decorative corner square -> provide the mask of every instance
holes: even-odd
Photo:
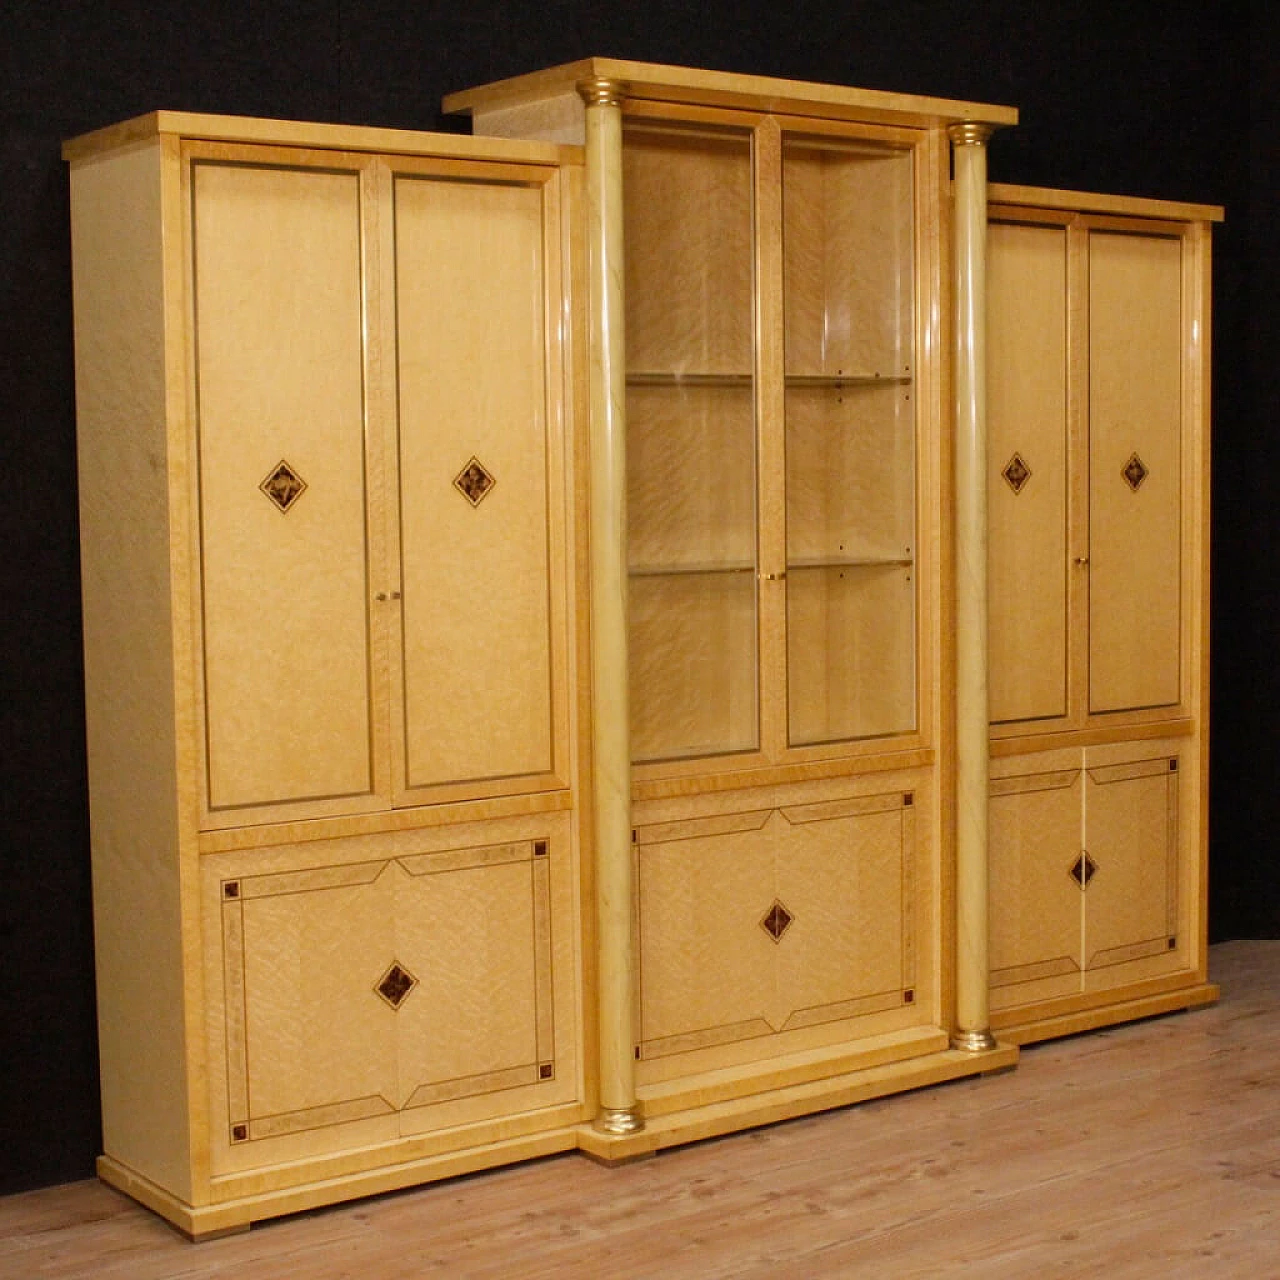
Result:
[[[1001,474],[1015,495],[1019,494],[1030,480],[1032,472],[1029,466],[1019,453],[1015,452],[1004,468]]]
[[[281,460],[262,482],[258,488],[283,512],[288,512],[307,488],[306,483],[296,471],[287,461]]]
[[[490,493],[496,483],[495,479],[474,455],[453,481],[455,487],[474,508]]]

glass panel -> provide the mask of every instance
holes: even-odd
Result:
[[[789,739],[793,746],[907,732],[915,726],[915,450],[912,154],[904,149],[796,137],[783,141],[786,408],[788,696]]]
[[[627,235],[626,298],[628,527],[632,749],[636,760],[670,759],[754,749],[758,745],[756,621],[757,576],[752,191],[751,145],[748,134],[637,125],[624,134],[624,215]]]

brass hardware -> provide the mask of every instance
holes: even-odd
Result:
[[[388,593],[384,591],[377,592],[375,598],[379,602],[385,602],[389,600],[401,600],[402,594],[399,590]]]
[[[783,571],[778,573],[765,573],[760,575],[762,581],[780,581],[785,580],[787,572]]]
[[[1074,564],[1078,567],[1086,567],[1089,563],[1089,556],[1079,556],[1074,559]]]
[[[378,592],[375,597],[377,601],[384,602],[388,600],[388,593],[384,592]]]
[[[641,1131],[644,1127],[644,1122],[637,1107],[630,1108],[602,1108],[593,1126],[599,1131],[614,1136],[623,1136]]]
[[[994,126],[976,121],[967,121],[948,126],[947,133],[949,140],[956,146],[966,145],[977,146],[984,146],[988,141],[994,132]]]
[[[587,107],[599,106],[620,107],[625,100],[629,87],[626,82],[602,77],[596,77],[578,82],[575,88]]]
[[[951,1037],[951,1048],[965,1052],[977,1053],[995,1050],[998,1046],[998,1042],[989,1030],[980,1031],[960,1031]]]

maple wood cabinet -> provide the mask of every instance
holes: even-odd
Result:
[[[86,669],[106,1177],[199,1236],[317,1203],[573,1145],[572,1126],[589,1113],[582,1034],[577,662],[580,642],[574,462],[574,209],[582,165],[572,149],[266,121],[160,114],[71,143]]]
[[[1206,980],[1208,383],[1210,229],[1218,208],[996,186],[991,193],[988,257],[992,749],[991,954],[993,1025],[1006,1037],[1025,1040],[1207,1001],[1217,992]]]
[[[87,702],[105,1152],[100,1174],[199,1237],[307,1207],[572,1147],[613,1162],[720,1133],[1014,1064],[1018,1042],[1213,999],[1205,970],[1208,228],[1218,210],[1002,187],[987,195],[985,141],[1013,109],[595,58],[450,96],[445,108],[472,114],[475,138],[162,113],[70,142]]]

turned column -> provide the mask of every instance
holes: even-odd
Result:
[[[631,839],[627,621],[624,291],[622,195],[621,106],[625,85],[598,78],[577,85],[586,106],[586,169],[591,336],[590,369],[592,682],[600,1109],[595,1124],[601,1132],[620,1136],[643,1128],[636,1097],[635,1070],[633,898],[634,886]]]
[[[957,775],[956,890],[956,1048],[978,1053],[996,1047],[989,1020],[988,845],[989,773],[987,523],[987,463],[985,343],[986,146],[992,127],[966,122],[948,128],[954,156],[955,296],[956,357],[955,368],[956,615],[956,771]]]

